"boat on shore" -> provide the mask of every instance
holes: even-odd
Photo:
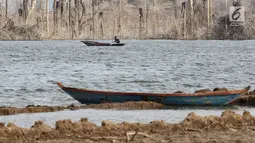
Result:
[[[249,91],[250,87],[250,86],[247,87],[241,90],[221,91],[217,91],[201,93],[147,93],[125,92],[121,92],[101,91],[91,90],[79,88],[67,87],[58,82],[57,85],[64,91],[76,100],[83,104],[90,104],[111,103],[115,103],[113,102],[122,103],[129,101],[151,101],[171,106],[171,105],[190,106],[216,106],[227,105],[232,103],[245,94]]]
[[[122,43],[104,43],[92,41],[80,41],[83,43],[88,46],[123,46],[126,44]]]

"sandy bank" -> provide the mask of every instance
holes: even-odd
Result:
[[[73,122],[70,120],[61,120],[56,122],[56,127],[52,128],[41,121],[37,121],[32,127],[28,129],[19,127],[11,123],[5,126],[4,123],[0,124],[0,138],[1,142],[15,141],[24,142],[53,142],[57,141],[70,142],[85,142],[83,141],[92,142],[126,142],[127,140],[131,142],[205,142],[209,143],[218,142],[255,142],[254,133],[255,135],[255,118],[250,113],[245,111],[242,116],[231,111],[224,111],[220,117],[214,116],[209,116],[203,117],[199,116],[194,113],[190,113],[183,121],[177,124],[170,124],[163,121],[153,121],[148,124],[136,123],[116,123],[109,121],[103,121],[100,127],[88,121],[88,119],[84,118],[77,122]]]

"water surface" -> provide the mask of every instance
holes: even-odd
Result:
[[[130,40],[124,41],[126,45],[122,47],[88,47],[78,41],[0,41],[0,106],[14,106],[18,107],[30,104],[51,105],[68,105],[72,103],[79,104],[57,87],[56,82],[59,81],[65,85],[100,90],[124,91],[147,92],[174,92],[179,90],[187,92],[193,92],[198,89],[207,88],[224,87],[232,89],[240,89],[250,85],[255,89],[255,47],[254,49],[255,41],[167,41],[163,40],[145,41]]]

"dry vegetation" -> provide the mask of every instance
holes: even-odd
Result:
[[[96,0],[59,0],[59,4],[55,4],[57,0],[51,0],[55,2],[54,7],[55,10],[48,13],[48,23],[47,25],[46,0],[21,0],[17,2],[16,10],[8,11],[8,19],[6,22],[4,2],[2,5],[0,19],[3,24],[1,30],[0,38],[4,40],[24,40],[57,39],[111,39],[116,35],[124,39],[211,39],[255,39],[255,19],[254,21],[255,12],[253,8],[255,4],[253,0],[239,0],[241,4],[245,7],[245,26],[231,27],[229,22],[226,8],[233,5],[231,0],[226,5],[225,1],[219,0],[213,0],[208,12],[208,0],[188,0],[184,3],[181,3],[185,0]],[[226,21],[228,29],[226,29]]]

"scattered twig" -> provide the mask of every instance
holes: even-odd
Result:
[[[145,133],[140,132],[136,131],[138,132],[132,131],[126,133],[127,139],[128,142],[133,140],[136,135],[141,135],[145,137],[150,138],[154,140],[156,139],[153,139],[153,137]],[[133,136],[131,140],[130,137],[130,136]]]
[[[138,131],[136,131],[134,135],[133,135],[131,140],[129,141],[133,141],[135,137],[138,133]]]

